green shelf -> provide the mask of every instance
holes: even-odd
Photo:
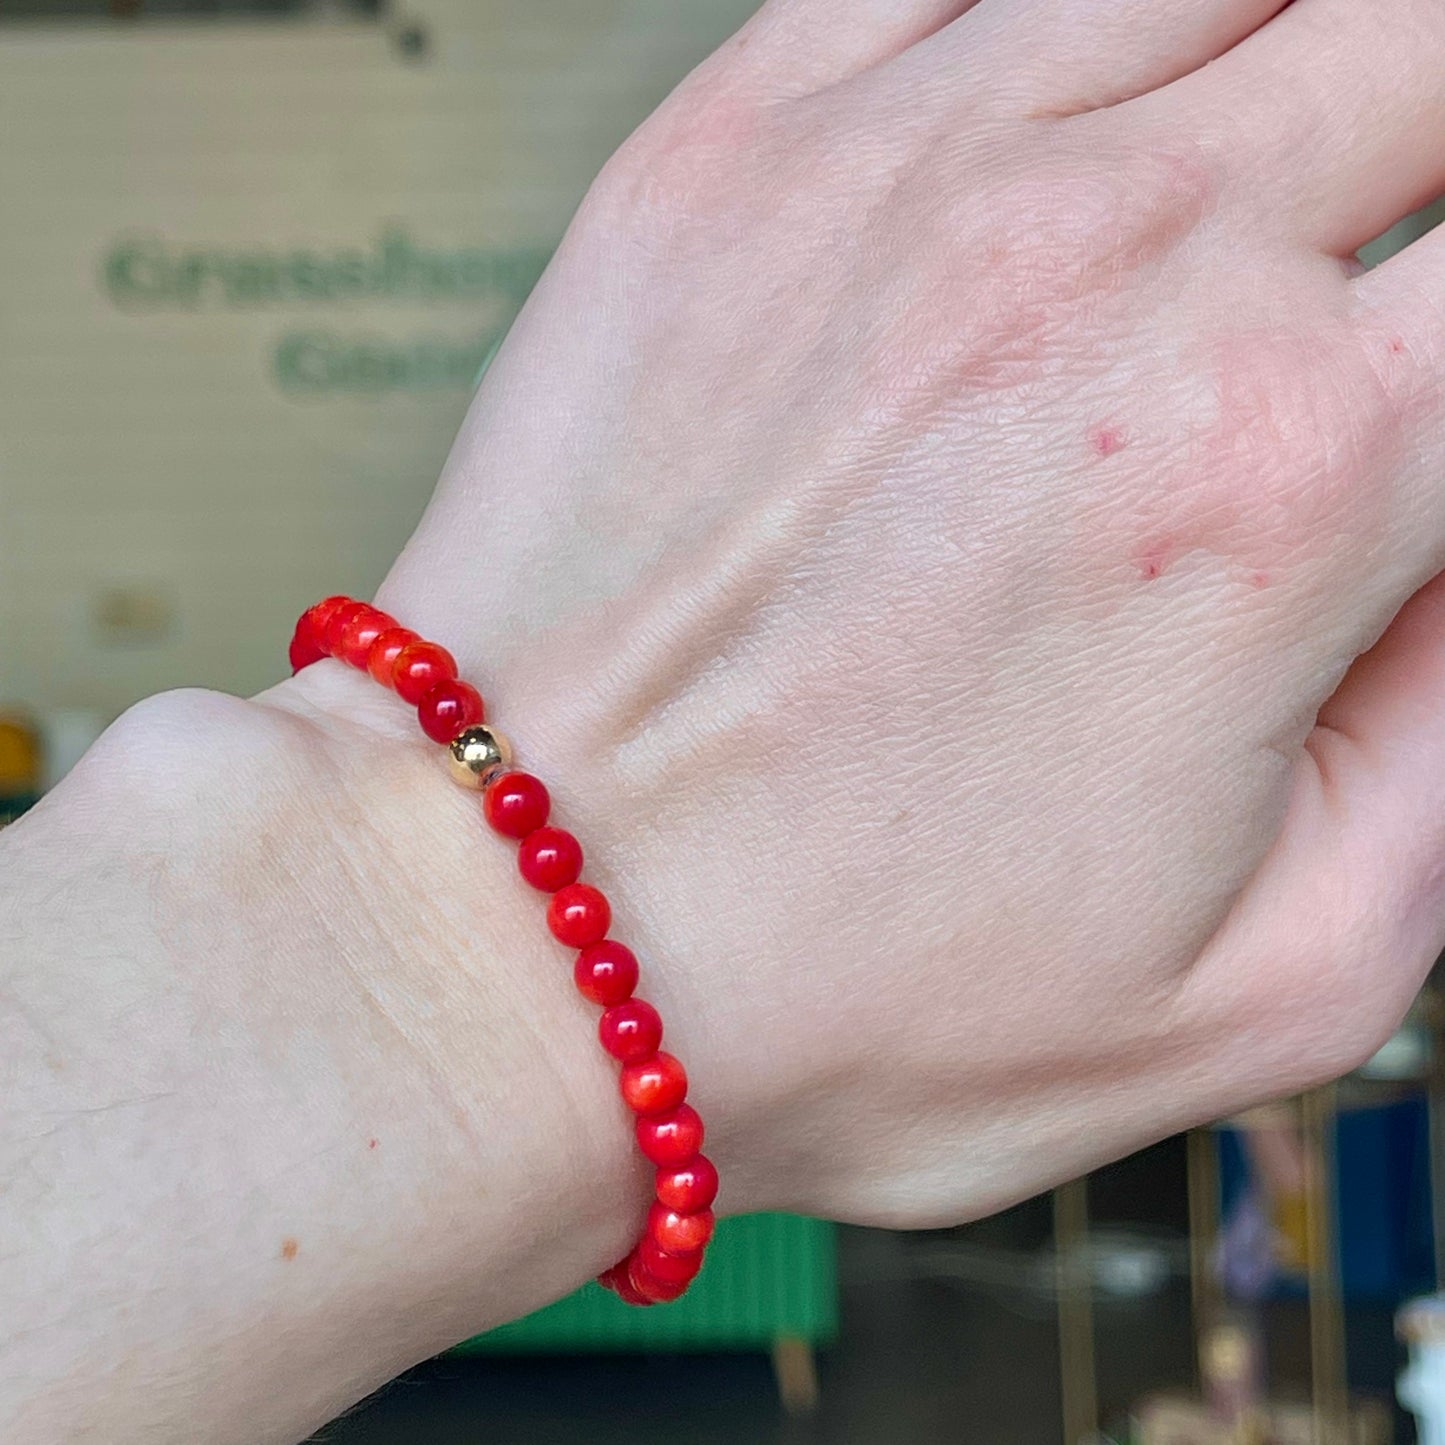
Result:
[[[767,1348],[779,1338],[803,1339],[816,1346],[830,1342],[837,1334],[836,1240],[833,1224],[793,1215],[769,1214],[735,1217],[720,1222],[702,1274],[682,1300],[648,1308],[630,1307],[594,1283],[531,1315],[461,1344],[457,1354],[740,1350]]]

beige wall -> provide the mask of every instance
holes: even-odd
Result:
[[[251,692],[279,676],[290,619],[322,590],[371,591],[420,512],[468,399],[470,375],[603,158],[679,77],[744,19],[754,0],[410,0],[405,14],[426,26],[432,47],[423,63],[404,60],[385,26],[324,24],[0,30],[0,704],[116,711],[146,692],[187,682]]]

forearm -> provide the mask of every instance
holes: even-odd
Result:
[[[56,795],[0,838],[0,1070],[5,1081],[0,1130],[0,1435],[29,1442],[294,1441],[413,1361],[559,1294],[623,1254],[647,1196],[604,1063],[588,1045],[586,1016],[495,846],[427,750],[324,718],[316,726],[284,711],[196,693],[151,704],[113,730]],[[405,886],[412,867],[449,884],[436,895]]]

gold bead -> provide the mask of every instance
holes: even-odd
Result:
[[[469,789],[482,789],[492,776],[510,766],[512,759],[511,745],[503,734],[488,726],[478,725],[464,730],[449,746],[449,765],[454,779]]]

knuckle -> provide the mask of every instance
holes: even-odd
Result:
[[[1106,317],[1117,314],[1116,299],[1136,288],[1186,242],[1210,207],[1215,185],[1209,169],[1183,146],[1142,148],[1063,143],[1053,134],[1046,145],[1031,143],[971,162],[966,184],[947,191],[939,177],[961,169],[956,142],[947,137],[915,153],[893,173],[885,203],[871,208],[880,233],[868,250],[886,258],[906,257],[915,292],[886,340],[899,355],[926,358],[930,385],[945,395],[1022,390],[1050,376],[1069,374],[1076,381],[1113,363]]]
[[[1075,143],[1063,150],[1052,137],[1048,149],[1024,147],[994,183],[966,194],[961,219],[973,235],[971,248],[988,267],[1016,273],[1027,289],[1037,281],[1066,295],[1116,287],[1128,276],[1173,252],[1197,228],[1218,189],[1210,168],[1184,146],[1088,145]]]
[[[1172,558],[1194,550],[1225,559],[1245,577],[1268,580],[1300,573],[1333,582],[1354,577],[1373,555],[1372,544],[1389,531],[1396,506],[1393,473],[1407,446],[1399,409],[1377,385],[1344,330],[1324,321],[1311,325],[1212,326],[1191,342],[1173,379],[1160,380],[1176,442],[1158,454],[1155,487],[1132,503],[1131,523],[1140,537],[1140,573],[1152,577]],[[1164,559],[1160,566],[1149,571],[1150,559]]]
[[[755,156],[764,139],[764,114],[755,100],[711,74],[697,71],[609,158],[590,189],[579,213],[581,220],[613,234],[623,230],[631,239],[674,238],[704,225],[719,229],[743,216],[758,187]]]

